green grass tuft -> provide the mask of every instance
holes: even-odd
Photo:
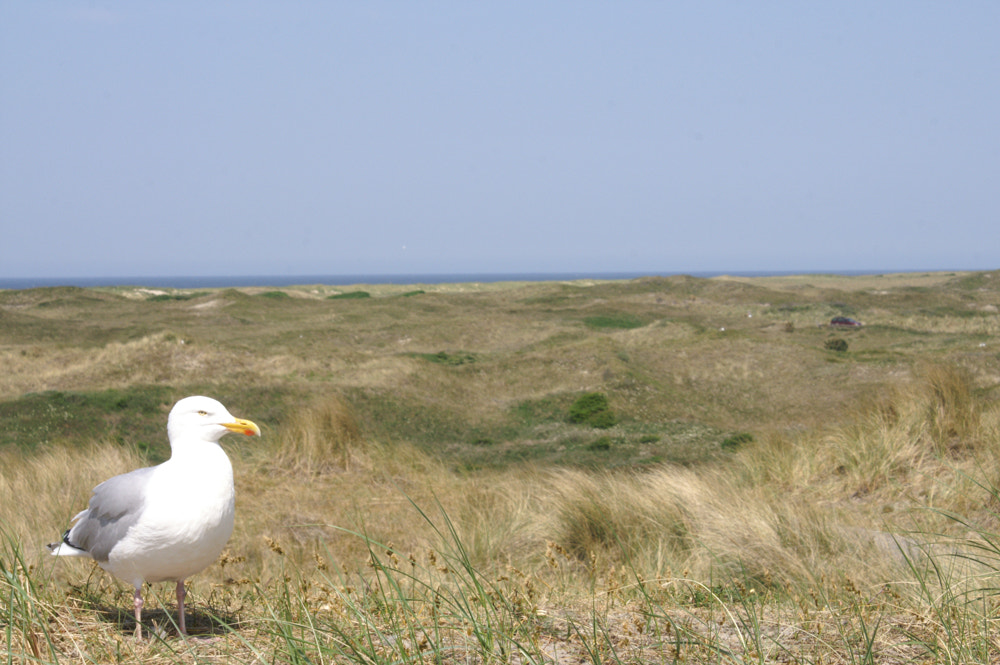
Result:
[[[722,449],[728,451],[734,451],[755,440],[755,437],[750,432],[740,432],[727,437],[722,441],[721,446]]]
[[[610,407],[607,396],[602,393],[593,392],[585,394],[576,399],[570,407],[568,419],[570,423],[579,424],[585,424],[595,428],[606,429],[614,426],[617,421],[615,416]]]
[[[845,353],[848,349],[848,343],[845,339],[838,338],[829,339],[824,342],[824,347],[825,349],[839,353]]]
[[[428,353],[414,354],[418,357],[429,362],[451,366],[457,366],[475,363],[478,359],[476,354],[462,351],[454,352],[448,352],[442,351],[437,353]]]
[[[349,291],[328,296],[328,299],[334,300],[345,299],[366,299],[371,298],[371,293],[366,291]]]
[[[593,329],[633,329],[640,328],[646,325],[646,321],[640,317],[634,315],[621,313],[622,314],[600,315],[585,317],[583,320],[586,326]]]

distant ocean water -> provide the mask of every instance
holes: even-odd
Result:
[[[310,284],[336,285],[369,284],[422,284],[521,281],[566,281],[590,279],[605,280],[624,280],[645,277],[687,275],[704,278],[725,275],[752,277],[810,274],[867,275],[902,272],[937,272],[912,270],[816,270],[798,270],[794,271],[715,271],[693,272],[578,272],[399,274],[292,275],[232,276],[167,276],[125,277],[117,276],[61,278],[0,278],[0,289],[23,289],[60,286],[88,287],[127,286],[191,289],[203,288],[250,287],[279,287]]]

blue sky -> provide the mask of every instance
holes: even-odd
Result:
[[[619,271],[656,273],[770,270],[982,269],[1000,265],[1000,2],[883,2],[111,2],[0,2],[0,277]]]

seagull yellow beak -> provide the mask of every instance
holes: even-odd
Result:
[[[234,422],[221,424],[230,431],[243,434],[249,436],[254,435],[259,436],[261,435],[259,427],[253,422],[248,420],[237,418]]]

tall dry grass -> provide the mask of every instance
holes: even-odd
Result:
[[[664,468],[649,473],[621,476],[566,472],[555,474],[548,489],[553,509],[549,520],[550,537],[581,559],[598,555],[615,563],[626,563],[647,579],[666,578],[680,574],[704,581],[732,579],[734,575],[744,575],[762,583],[809,579],[813,554],[830,554],[817,544],[831,536],[823,533],[823,521],[803,505],[791,510],[769,501],[767,497],[734,483],[732,477],[716,472],[701,473],[681,468]]]
[[[493,594],[503,608],[504,635],[536,616],[571,617],[605,602],[639,605],[650,627],[689,601],[715,608],[731,595],[742,604],[719,615],[735,626],[735,633],[715,631],[696,609],[686,610],[699,639],[728,640],[750,654],[764,651],[745,637],[764,634],[767,617],[807,616],[796,634],[806,634],[821,621],[854,630],[842,640],[859,654],[888,645],[876,639],[879,622],[920,615],[919,635],[954,657],[990,651],[990,635],[979,630],[994,605],[980,593],[1000,559],[989,538],[998,525],[996,479],[1000,473],[1000,409],[979,394],[968,374],[951,367],[927,367],[832,427],[807,432],[763,434],[729,462],[695,468],[663,466],[639,472],[528,469],[461,474],[403,443],[385,444],[363,436],[346,404],[334,398],[318,399],[257,448],[230,445],[238,482],[237,528],[223,563],[192,579],[192,604],[245,621],[278,626],[305,620],[341,630],[373,621],[389,632],[425,630],[441,598],[476,631],[497,618],[471,600]],[[96,575],[90,563],[46,560],[43,545],[55,538],[98,481],[141,464],[135,452],[102,442],[84,450],[52,448],[29,457],[6,455],[0,468],[4,529],[24,558],[22,569],[41,579],[47,589],[66,589]],[[50,593],[42,604],[69,627],[87,610],[63,608],[64,596]],[[119,590],[106,604],[127,603],[128,592]],[[370,593],[392,595],[388,615],[381,601]],[[480,649],[495,648],[485,635]],[[682,584],[686,595],[669,595]]]
[[[329,396],[307,405],[284,427],[258,446],[230,445],[238,485],[238,526],[230,550],[260,566],[263,534],[305,559],[323,553],[349,566],[365,556],[364,546],[346,532],[362,532],[413,553],[433,546],[432,538],[412,525],[421,520],[417,506],[446,514],[477,564],[501,560],[529,568],[544,560],[547,543],[556,542],[586,567],[592,559],[633,566],[649,579],[684,571],[700,579],[738,573],[757,579],[801,583],[847,571],[873,579],[892,577],[887,566],[898,565],[898,553],[886,552],[884,533],[913,526],[915,514],[926,520],[925,507],[978,514],[974,480],[993,477],[1000,471],[1000,417],[995,406],[981,403],[967,374],[952,368],[931,367],[892,390],[840,426],[796,435],[766,434],[727,465],[691,469],[666,465],[642,472],[612,473],[576,470],[456,473],[434,458],[402,443],[386,444],[365,438],[345,402]],[[0,502],[4,507],[6,528],[26,543],[49,543],[87,501],[90,489],[104,478],[142,465],[137,453],[106,442],[80,450],[53,448],[29,457],[7,452],[0,467]]]
[[[22,542],[27,556],[43,551],[45,544],[57,541],[73,516],[87,506],[93,486],[111,476],[142,466],[141,456],[133,449],[105,442],[83,448],[49,447],[29,456],[15,450],[0,450],[0,504],[2,511],[0,522],[8,533]]]
[[[968,374],[954,367],[927,367],[913,379],[867,405],[842,425],[792,436],[785,433],[767,435],[739,454],[733,464],[695,470],[665,466],[648,472],[619,474],[565,471],[549,474],[537,486],[541,511],[533,522],[537,531],[557,541],[582,560],[597,553],[629,562],[649,578],[686,570],[701,581],[734,573],[789,584],[808,584],[842,575],[871,582],[898,579],[904,561],[895,538],[911,539],[914,527],[942,529],[952,526],[942,512],[970,514],[987,528],[995,518],[975,502],[983,500],[980,484],[988,484],[1000,474],[1000,408],[982,403]]]
[[[279,431],[273,441],[266,442],[260,449],[265,454],[261,462],[297,476],[305,477],[338,471],[347,471],[360,465],[364,468],[370,464],[370,456],[366,454],[359,426],[353,414],[344,402],[335,396],[325,396],[315,399],[314,403],[300,408],[291,422]]]

